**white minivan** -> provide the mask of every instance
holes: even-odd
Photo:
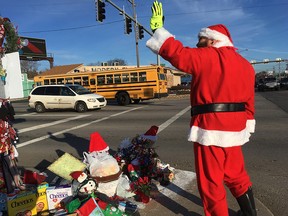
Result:
[[[48,85],[38,86],[33,89],[30,94],[28,98],[29,102],[29,107],[34,108],[38,113],[45,112],[46,109],[74,109],[78,112],[84,112],[90,109],[99,109],[107,105],[106,99],[102,96],[91,92],[87,89],[80,85],[74,84],[75,85],[69,84],[64,85]]]

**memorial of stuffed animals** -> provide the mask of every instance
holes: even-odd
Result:
[[[91,133],[89,147],[80,159],[66,152],[46,168],[60,181],[54,182],[48,182],[47,174],[31,170],[19,170],[17,163],[18,154],[17,149],[18,136],[13,124],[15,112],[9,98],[0,98],[0,211],[0,215],[19,216],[42,215],[68,215],[91,216],[135,215],[148,204],[157,191],[157,184],[168,185],[174,178],[174,169],[161,161],[155,149],[155,145],[157,138],[158,126],[153,126],[144,133],[135,135],[135,137],[124,139],[112,155],[109,146],[98,132]],[[16,29],[8,18],[0,18],[0,59],[8,53],[17,51],[21,46]],[[0,82],[5,83],[7,72],[0,61]]]
[[[24,170],[23,175],[20,175],[17,166],[17,152],[15,145],[18,139],[17,134],[13,127],[13,115],[15,114],[13,108],[8,101],[2,99],[1,104],[0,136],[1,144],[0,196],[1,202],[1,210],[3,215],[28,215],[77,215],[81,216],[96,215],[108,216],[113,215],[139,215],[138,211],[146,206],[153,197],[153,193],[157,192],[157,187],[155,183],[163,185],[168,185],[174,178],[174,169],[160,160],[155,150],[158,127],[154,125],[144,133],[131,138],[124,139],[118,146],[115,154],[110,154],[109,146],[98,132],[91,133],[89,148],[80,159],[66,152],[46,168],[57,177],[59,181],[53,184],[46,182],[47,174],[29,170]]]

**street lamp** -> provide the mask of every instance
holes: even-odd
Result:
[[[280,64],[282,60],[281,58],[276,58],[275,61],[278,62],[278,66],[279,72],[278,70],[279,74],[278,73],[279,77],[278,75],[279,79],[280,79]]]

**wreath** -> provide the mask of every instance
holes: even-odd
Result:
[[[21,45],[21,41],[19,36],[18,35],[17,29],[11,22],[9,18],[4,18],[0,17],[0,54],[2,55],[5,53],[17,52],[18,50],[22,48]],[[4,42],[4,47],[2,47],[3,43]],[[4,38],[5,39],[5,43],[4,40]]]

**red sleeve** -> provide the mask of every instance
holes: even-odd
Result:
[[[246,125],[250,133],[254,133],[256,123],[254,115],[255,113],[255,92],[254,88],[255,80],[255,73],[253,67],[249,64],[251,63],[247,63],[247,69],[249,72],[250,77],[248,78],[247,76],[247,78],[250,83],[249,87],[250,85],[249,93],[250,91],[250,96],[246,102],[246,107],[247,121],[247,125]]]
[[[188,73],[193,74],[199,70],[197,65],[201,65],[201,61],[199,53],[200,49],[199,48],[195,48],[185,47],[183,45],[180,41],[176,40],[172,37],[170,37],[164,42],[159,51],[159,55],[163,58],[168,61],[175,67],[184,72]]]

